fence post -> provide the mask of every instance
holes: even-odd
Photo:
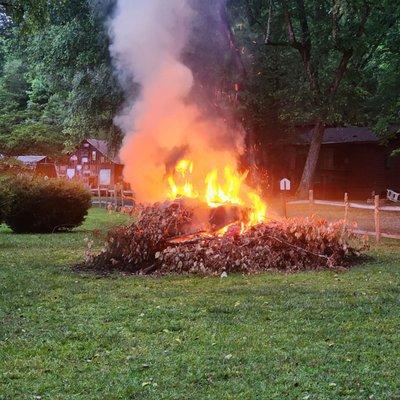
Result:
[[[314,208],[314,195],[313,190],[309,190],[309,215],[312,216]]]
[[[374,200],[374,209],[375,225],[375,229],[376,241],[379,242],[381,238],[380,219],[380,209],[379,211],[380,200],[379,195],[375,195]]]
[[[344,205],[345,209],[344,218],[344,224],[347,225],[348,221],[349,202],[349,198],[348,193],[345,193],[344,196]]]
[[[102,206],[101,193],[99,185],[97,189],[99,204],[99,208],[103,207]]]
[[[287,218],[287,206],[286,195],[285,191],[280,193],[281,202],[282,214],[284,218]]]
[[[115,207],[115,211],[117,211],[118,207],[118,202],[117,189],[117,185],[114,185],[114,195]]]

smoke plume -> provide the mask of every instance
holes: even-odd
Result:
[[[110,30],[111,42],[110,51],[117,69],[119,78],[126,92],[126,105],[115,121],[125,134],[123,145],[120,155],[125,166],[124,172],[125,178],[132,186],[139,200],[144,201],[157,201],[165,199],[166,175],[180,157],[190,158],[194,162],[193,180],[204,181],[205,173],[214,168],[221,170],[226,164],[236,167],[236,157],[242,146],[242,135],[232,135],[224,122],[208,119],[195,104],[189,103],[187,99],[193,85],[193,75],[190,69],[180,61],[182,53],[188,43],[188,39],[196,14],[190,6],[188,0],[118,0],[115,12],[110,22]]]

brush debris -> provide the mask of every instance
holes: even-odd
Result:
[[[183,202],[167,202],[152,205],[143,209],[140,213],[136,222],[126,227],[120,227],[109,232],[103,250],[98,254],[89,253],[79,268],[106,271],[120,271],[137,274],[195,274],[220,276],[227,273],[253,274],[269,270],[280,270],[289,272],[329,268],[334,269],[349,267],[364,248],[342,221],[332,223],[319,218],[296,218],[259,224],[241,233],[238,225],[231,226],[224,235],[202,232],[194,232],[192,222],[193,212]]]

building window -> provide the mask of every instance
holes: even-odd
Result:
[[[96,161],[97,152],[96,151],[92,151],[92,161]]]
[[[81,163],[83,164],[88,163],[88,157],[82,157]]]
[[[89,147],[89,143],[85,143],[84,142],[83,147],[88,148]]]

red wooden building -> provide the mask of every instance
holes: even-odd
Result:
[[[71,153],[66,161],[58,166],[58,175],[67,179],[76,179],[81,181],[89,187],[94,188],[100,187],[105,188],[113,187],[117,183],[122,182],[123,165],[117,155],[110,151],[108,144],[105,140],[91,139],[84,139],[73,153]]]

